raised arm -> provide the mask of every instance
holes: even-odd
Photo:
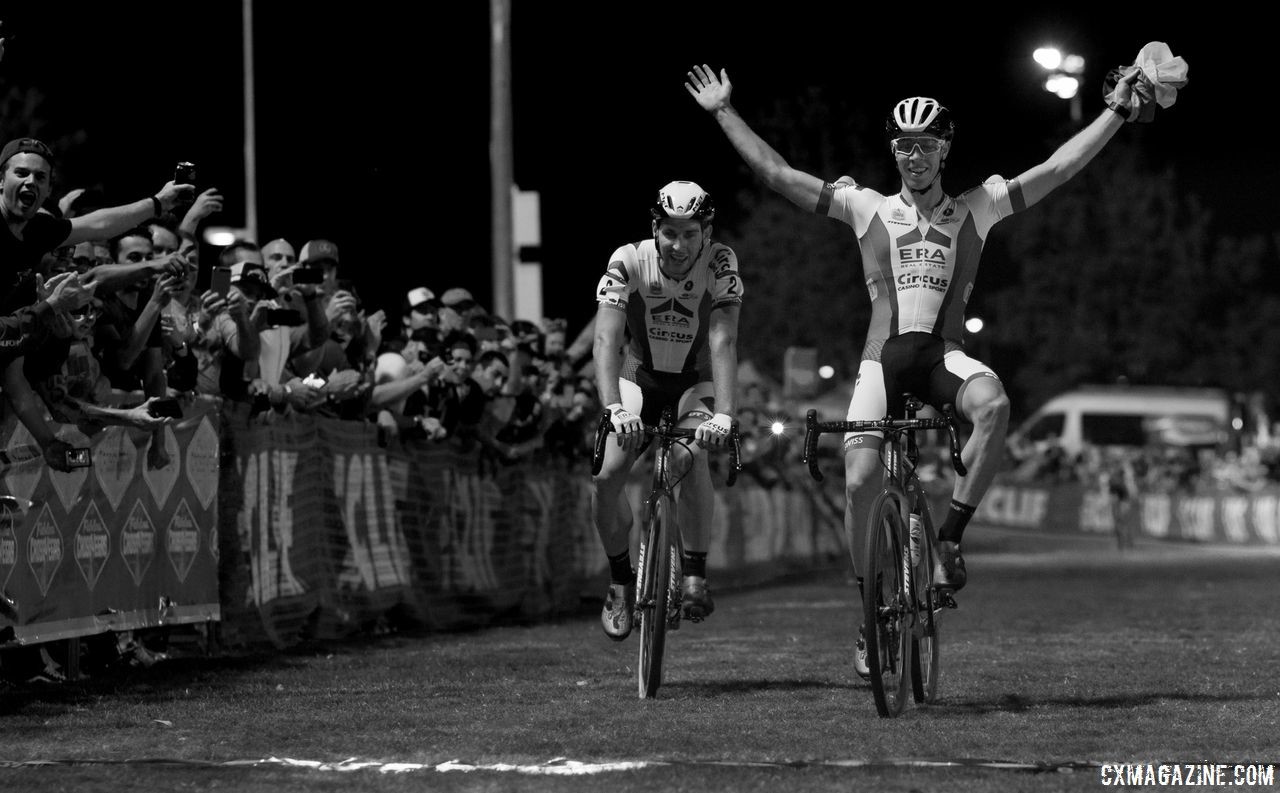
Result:
[[[1021,186],[1026,207],[1035,204],[1074,176],[1098,154],[1128,119],[1137,118],[1144,104],[1151,99],[1149,89],[1140,82],[1141,70],[1135,65],[1117,84],[1112,104],[1087,126],[1058,148],[1048,159],[1019,175],[1016,180]]]
[[[62,245],[72,245],[87,241],[111,239],[191,199],[195,188],[191,185],[178,185],[170,180],[156,195],[129,204],[105,208],[71,219],[71,232]]]
[[[722,69],[718,77],[708,65],[696,66],[688,73],[685,87],[702,108],[712,114],[736,150],[754,172],[771,188],[806,211],[815,212],[823,187],[823,180],[791,167],[783,157],[750,128],[729,102],[732,89],[726,70]]]

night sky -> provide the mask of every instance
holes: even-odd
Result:
[[[931,94],[953,108],[959,129],[945,188],[954,195],[994,172],[1011,177],[1047,156],[1069,134],[1068,103],[1043,91],[1030,51],[1048,41],[1087,58],[1082,102],[1086,121],[1102,109],[1100,83],[1107,68],[1130,62],[1144,43],[1160,39],[1190,63],[1190,84],[1155,124],[1119,134],[1140,134],[1155,163],[1173,165],[1183,188],[1203,198],[1221,230],[1239,234],[1277,231],[1275,188],[1280,171],[1268,119],[1275,118],[1263,26],[1237,16],[1163,15],[1135,8],[1117,17],[1094,11],[1000,11],[998,6],[878,4],[873,12],[853,3],[720,4],[586,3],[514,0],[512,36],[515,180],[542,195],[546,311],[581,324],[595,311],[590,290],[615,246],[647,235],[646,209],[660,185],[674,179],[696,179],[719,198],[722,222],[732,223],[732,196],[753,180],[716,126],[682,89],[684,73],[695,61],[729,69],[736,105],[749,122],[776,99],[801,96],[813,87],[844,96],[877,127],[897,98]],[[469,287],[484,303],[490,295],[489,10],[485,0],[423,5],[374,0],[344,5],[259,2],[254,6],[261,240],[326,237],[337,242],[367,301],[394,308],[409,287]],[[80,128],[87,136],[64,146],[55,193],[86,184],[102,187],[115,202],[132,201],[160,188],[179,158],[197,161],[203,182],[219,186],[228,200],[222,223],[243,222],[240,1],[0,4],[1,31],[13,38],[0,65],[0,88],[42,98],[37,113],[47,124],[36,131],[22,127],[13,104],[5,107],[4,135],[34,134],[53,142]],[[747,274],[750,252],[739,251]],[[785,155],[787,141],[770,141]]]

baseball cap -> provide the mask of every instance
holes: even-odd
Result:
[[[55,163],[51,149],[44,143],[34,138],[27,137],[9,141],[0,151],[0,166],[4,165],[10,159],[20,153],[35,153],[44,158],[52,168]]]
[[[451,288],[442,295],[440,302],[447,307],[463,310],[477,304],[471,293],[467,290],[463,288]]]
[[[256,280],[265,285],[269,285],[269,278],[265,269],[254,262],[239,262],[231,266],[231,283],[235,284],[243,279]]]
[[[317,239],[306,242],[299,253],[299,263],[317,262],[328,258],[336,266],[339,262],[339,256],[338,247],[331,240]]]
[[[432,306],[423,304],[440,304],[432,291],[424,287],[418,287],[411,290],[407,293],[407,299],[411,310],[418,311],[429,310]]]

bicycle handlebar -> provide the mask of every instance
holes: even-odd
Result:
[[[607,407],[603,411],[597,427],[592,463],[592,476],[598,475],[602,465],[606,441],[609,433],[614,431],[611,419],[612,413]],[[726,486],[733,486],[741,469],[741,452],[738,420],[733,419],[729,433],[727,450],[730,456],[730,466],[726,482]],[[695,437],[696,429],[676,426],[654,426],[642,423],[642,430],[645,434],[655,437],[675,440]]]
[[[953,467],[959,476],[967,475],[967,469],[962,460],[954,412],[951,405],[945,405],[942,418],[893,419],[888,417],[872,421],[841,421],[819,422],[815,408],[808,410],[806,416],[806,433],[803,458],[813,478],[820,482],[824,479],[817,462],[817,444],[819,436],[825,432],[858,432],[881,431],[891,435],[915,430],[944,429],[948,431],[951,460]]]

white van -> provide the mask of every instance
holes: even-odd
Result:
[[[1149,386],[1084,386],[1052,397],[1010,435],[1010,447],[1023,448],[1055,438],[1067,454],[1078,454],[1085,445],[1104,446],[1143,446],[1152,445],[1213,446],[1229,441],[1233,409],[1230,396],[1222,389]]]

